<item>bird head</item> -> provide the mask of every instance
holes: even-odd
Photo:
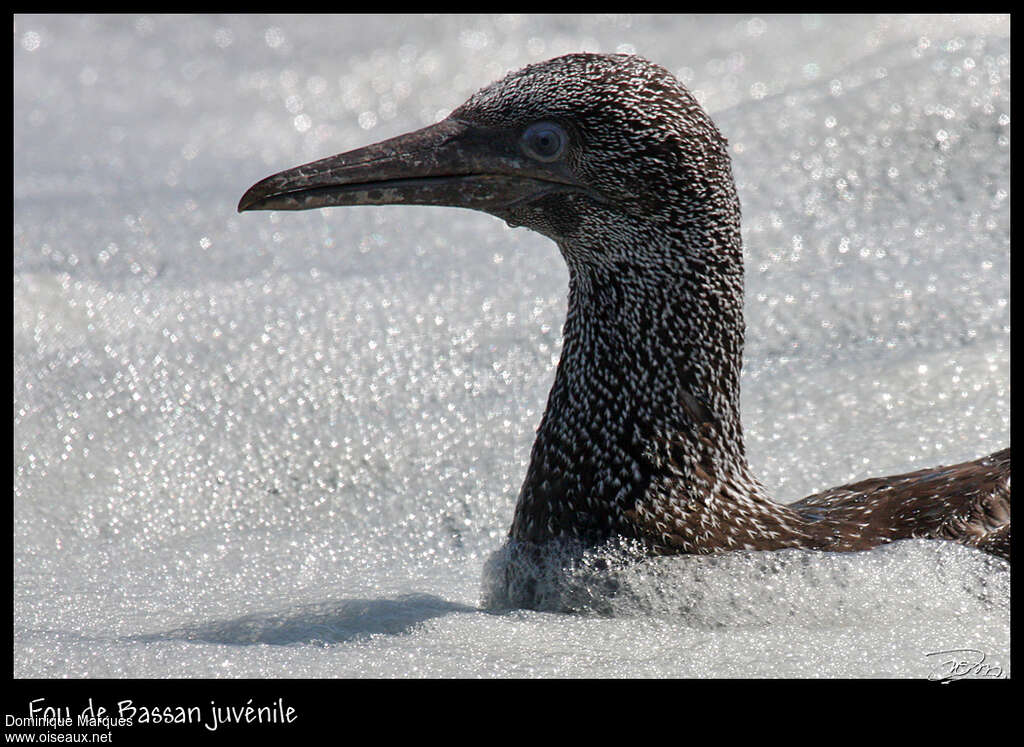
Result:
[[[635,262],[639,251],[666,253],[676,243],[658,239],[667,229],[700,233],[703,226],[721,225],[723,213],[738,232],[738,208],[724,139],[690,93],[665,69],[637,56],[585,54],[563,56],[523,68],[480,90],[438,124],[368,146],[284,171],[258,182],[243,195],[238,210],[299,210],[342,205],[418,204],[465,207],[493,214],[514,226],[525,226],[557,241],[570,264]]]

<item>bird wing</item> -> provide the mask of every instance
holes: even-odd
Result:
[[[822,549],[837,550],[864,549],[883,542],[911,538],[945,539],[976,547],[997,556],[1010,560],[1010,448],[979,459],[950,466],[941,466],[899,475],[870,479],[829,489],[790,504],[790,508],[818,526],[821,531]]]

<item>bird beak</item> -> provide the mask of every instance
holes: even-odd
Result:
[[[371,145],[280,172],[255,183],[240,200],[237,210],[303,210],[334,206],[406,204],[449,206],[471,208],[504,217],[517,205],[557,191],[584,190],[563,165],[539,163],[520,153],[516,134],[505,130],[447,119],[431,126]]]

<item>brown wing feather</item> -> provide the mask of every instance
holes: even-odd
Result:
[[[937,467],[889,477],[875,478],[833,488],[792,503],[789,507],[818,527],[821,549],[842,551],[864,549],[889,541],[911,538],[946,539],[975,547],[1010,560],[1010,448],[982,458],[946,467]]]

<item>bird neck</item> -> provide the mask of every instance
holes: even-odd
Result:
[[[711,253],[718,260],[698,262],[699,253],[678,252],[670,266],[647,265],[642,269],[621,264],[581,269],[570,262],[570,292],[561,359],[533,450],[511,530],[512,537],[533,542],[566,535],[595,543],[615,534],[630,536],[636,523],[629,517],[650,493],[652,483],[671,474],[699,471],[748,477],[739,411],[739,386],[743,340],[741,249],[737,241],[728,251]]]

